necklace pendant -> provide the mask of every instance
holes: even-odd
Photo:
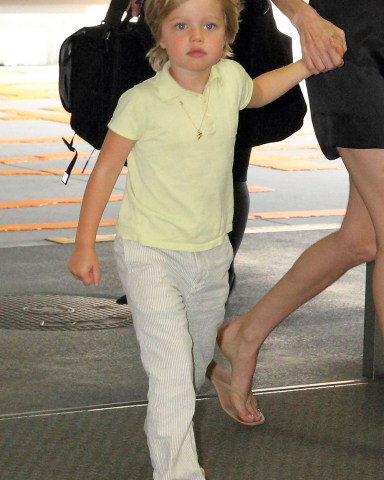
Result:
[[[202,138],[203,134],[201,131],[198,131],[197,134],[197,139],[200,140]]]

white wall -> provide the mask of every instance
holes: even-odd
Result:
[[[48,65],[57,63],[59,48],[65,38],[78,29],[84,26],[98,25],[103,19],[109,4],[108,0],[61,0],[54,3],[54,0],[0,0],[0,65]]]

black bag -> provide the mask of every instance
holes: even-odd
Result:
[[[274,18],[271,4],[269,0],[248,0],[242,13],[240,30],[233,47],[235,55],[234,59],[241,63],[251,77],[253,78],[265,72],[287,65],[293,61],[292,50],[292,39],[278,30]],[[291,135],[302,127],[307,108],[300,86],[295,87],[269,105],[255,109],[245,109],[240,112],[238,130],[236,140],[236,147],[250,147],[283,140]]]
[[[128,4],[128,0],[112,0],[104,21],[100,25],[82,28],[67,38],[61,46],[59,54],[59,94],[63,106],[71,115],[70,124],[75,133],[89,143],[96,149],[100,149],[107,132],[107,127],[121,94],[130,88],[155,74],[146,57],[146,53],[153,46],[154,41],[149,29],[144,20],[144,15],[141,13],[137,22],[130,22],[130,15],[121,21]],[[62,179],[66,184],[76,159],[74,158]],[[70,150],[75,151],[72,138],[70,143],[64,140]]]

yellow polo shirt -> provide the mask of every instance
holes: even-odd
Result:
[[[121,136],[137,141],[127,161],[128,167],[127,181],[118,221],[117,233],[124,238],[136,241],[146,246],[185,251],[202,251],[215,247],[223,242],[227,233],[232,230],[233,200],[232,166],[234,145],[238,122],[238,111],[246,107],[250,100],[253,89],[252,80],[241,66],[234,61],[225,59],[214,65],[203,95],[184,89],[170,76],[168,64],[152,78],[132,88],[122,95],[109,125],[110,129]],[[197,138],[198,128],[202,133],[202,138]]]

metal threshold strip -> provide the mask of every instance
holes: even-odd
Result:
[[[0,414],[0,421],[4,420],[37,417],[60,415],[98,411],[123,409],[135,407],[145,407],[149,403],[145,400],[137,401],[83,406],[67,408],[45,410],[5,414]],[[289,392],[298,392],[302,391],[351,387],[370,384],[372,381],[360,379],[330,382],[278,387],[258,389],[253,390],[254,394],[260,395],[283,394]],[[197,396],[197,401],[201,401],[216,398],[216,394],[205,394]]]

